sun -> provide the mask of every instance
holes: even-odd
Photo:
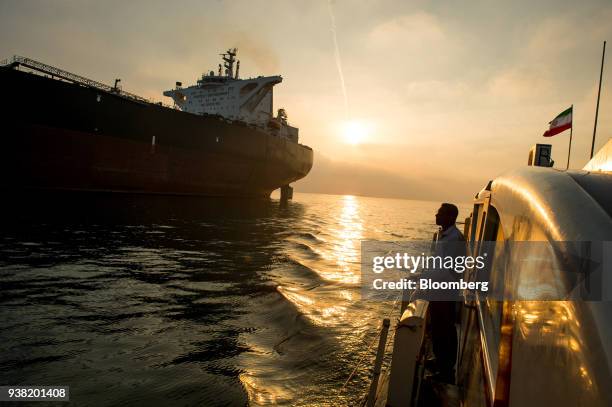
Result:
[[[368,126],[364,123],[359,121],[353,120],[349,120],[344,122],[342,126],[342,135],[344,140],[347,144],[354,145],[358,145],[364,142],[367,138],[369,131]]]

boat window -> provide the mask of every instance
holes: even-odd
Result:
[[[476,229],[478,228],[478,224],[479,216],[478,217],[479,208],[483,206],[475,204],[473,208],[472,214],[472,218],[470,222],[470,233],[468,238],[470,243],[470,247],[469,247],[472,253],[474,252],[475,248],[474,246],[476,239],[475,240],[476,234]]]
[[[481,235],[483,243],[481,250],[481,255],[485,252],[488,254],[485,269],[489,275],[488,279],[491,291],[495,291],[497,287],[501,287],[503,283],[505,264],[503,253],[504,234],[500,222],[499,214],[494,207],[489,206]],[[484,353],[490,382],[494,383],[496,379],[499,361],[499,350],[501,334],[501,324],[503,312],[503,301],[487,298],[479,303],[482,331],[484,339],[483,348],[486,348]],[[488,244],[485,242],[495,242],[495,244]]]
[[[490,206],[488,212],[488,216],[486,219],[485,225],[481,240],[486,241],[496,241],[497,237],[497,233],[499,226],[499,215],[494,207]]]
[[[476,239],[479,243],[482,242],[483,238],[484,230],[484,222],[486,221],[487,213],[485,210],[481,210],[480,213],[481,223],[480,221],[480,226],[477,232],[477,239]]]
[[[612,195],[610,192],[610,185],[612,185],[612,174],[606,173],[590,173],[586,174],[578,173],[568,173],[580,186],[583,189],[589,194],[610,217],[612,217]]]
[[[480,251],[480,247],[483,240],[483,236],[487,214],[485,204],[479,204],[474,206],[478,208],[476,212],[476,220],[474,224],[474,229],[471,235],[471,239],[472,241],[471,245],[472,253],[476,256]]]

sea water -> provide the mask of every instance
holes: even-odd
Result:
[[[297,193],[286,207],[276,199],[253,201],[150,196],[60,194],[51,196],[22,196],[4,204],[0,246],[0,385],[69,385],[71,405],[85,406],[222,405],[349,405],[358,403],[367,391],[371,377],[376,341],[383,317],[397,317],[397,302],[369,302],[360,298],[360,241],[366,239],[391,240],[430,240],[436,229],[433,218],[440,203],[434,202]],[[460,219],[468,214],[468,206],[462,205]]]

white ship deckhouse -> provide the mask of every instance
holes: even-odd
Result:
[[[200,115],[219,115],[229,120],[242,122],[259,127],[270,133],[289,138],[297,142],[298,134],[298,129],[288,125],[285,110],[280,108],[275,118],[273,111],[273,87],[282,81],[282,76],[272,76],[243,79],[239,79],[240,61],[235,60],[237,49],[233,48],[226,51],[222,56],[224,63],[218,65],[218,72],[211,71],[202,75],[195,85],[183,88],[181,82],[177,82],[175,89],[165,91],[164,95],[172,98],[176,106],[183,111]]]

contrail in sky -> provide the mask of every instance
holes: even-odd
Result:
[[[335,18],[332,7],[332,1],[330,0],[328,2],[328,7],[331,23],[331,29],[335,50],[335,58],[342,89],[344,99],[345,111],[345,118],[348,119],[349,113],[348,99],[346,89],[342,67],[339,49],[337,38]]]

